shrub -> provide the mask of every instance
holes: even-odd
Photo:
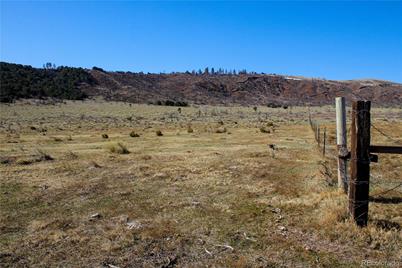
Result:
[[[263,126],[261,127],[260,128],[260,132],[265,133],[271,133],[271,130]]]
[[[279,108],[282,106],[279,104],[273,103],[269,103],[268,102],[267,107],[274,108]]]
[[[175,106],[175,102],[170,100],[166,100],[165,103],[166,106]]]
[[[158,130],[156,132],[157,137],[158,136],[163,136],[163,135],[162,131]]]
[[[41,150],[38,149],[37,152],[37,159],[40,161],[47,161],[54,160],[54,158],[45,152]]]
[[[187,131],[189,133],[193,133],[194,131],[191,126],[188,126]]]
[[[214,132],[219,133],[223,133],[227,132],[227,129],[224,127],[220,127]]]
[[[190,105],[187,102],[181,101],[166,100],[164,101],[159,100],[154,103],[157,105],[171,106],[186,107]]]
[[[131,131],[129,135],[131,136],[129,137],[139,137],[141,136],[134,131]]]
[[[129,154],[130,152],[127,148],[126,146],[121,143],[115,143],[117,144],[113,144],[109,145],[109,151],[113,153],[122,154]]]
[[[41,150],[38,149],[35,154],[35,155],[32,156],[27,158],[18,159],[16,162],[16,164],[21,165],[29,165],[38,162],[45,161],[49,161],[54,160],[54,158],[45,152]]]
[[[102,138],[107,139],[110,137],[106,134],[102,134]]]

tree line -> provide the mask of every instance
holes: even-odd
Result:
[[[63,99],[81,100],[88,96],[79,88],[82,83],[93,84],[96,82],[88,72],[81,68],[77,68],[61,66],[57,67],[53,64],[49,63],[44,64],[43,68],[34,68],[28,65],[15,64],[4,62],[0,62],[0,102],[12,102],[17,99],[22,98],[40,98],[51,97]]]

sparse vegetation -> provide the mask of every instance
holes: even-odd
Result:
[[[55,159],[47,153],[39,149],[37,149],[35,153],[32,155],[24,157],[17,159],[16,164],[21,165],[29,165],[37,162],[46,161],[50,161]]]
[[[109,138],[108,134],[104,134],[106,133],[102,134],[102,138],[104,139],[108,139]]]
[[[171,121],[169,114],[176,113],[176,108],[161,106],[91,101],[79,102],[67,101],[64,105],[1,104],[0,113],[0,163],[0,261],[4,267],[100,266],[137,267],[159,267],[174,262],[177,267],[281,267],[360,267],[363,260],[398,262],[400,254],[402,215],[401,203],[370,203],[369,227],[362,229],[356,228],[347,218],[347,196],[337,191],[335,161],[330,158],[323,160],[306,119],[307,107],[292,107],[292,112],[260,106],[257,113],[249,107],[219,107],[203,106],[186,108],[186,112]],[[390,189],[401,172],[401,157],[397,155],[381,155],[379,164],[372,164],[371,195]],[[372,108],[373,124],[399,139],[402,128],[399,108]],[[333,107],[314,107],[310,110],[319,117],[329,136],[334,134]],[[124,155],[110,152],[108,145],[116,145],[117,141],[132,153]],[[386,144],[390,141],[373,131],[373,143]],[[224,126],[231,135],[215,134],[215,129]],[[268,135],[259,131],[260,126],[278,130]],[[174,135],[187,130],[190,125],[196,135]],[[55,160],[49,161],[36,152],[37,147]],[[398,198],[396,190],[384,194],[384,198]],[[134,128],[142,137],[134,140],[129,134]],[[164,138],[159,139],[154,136],[157,129],[163,130]],[[47,138],[39,134],[41,128],[46,128]],[[63,142],[54,143],[53,137],[63,137]],[[110,141],[101,139],[102,133],[111,136]],[[335,140],[331,140],[329,150],[335,150]],[[16,160],[29,161],[25,164],[18,164]],[[66,137],[71,134],[74,138],[68,142]],[[134,114],[132,123],[126,118]],[[36,158],[43,160],[28,162]]]
[[[165,100],[161,101],[163,100],[158,100],[155,104],[157,105],[172,106],[186,107],[189,106],[187,102],[183,101],[179,101]],[[181,108],[180,111],[181,113]]]
[[[215,132],[218,133],[226,133],[227,131],[226,127],[222,127],[224,126],[217,128]]]
[[[260,129],[260,132],[265,133],[269,133],[267,134],[271,133],[271,130],[264,126],[262,126],[258,129]]]
[[[140,137],[140,135],[134,131],[131,131],[129,135],[131,136],[129,137]]]
[[[112,144],[109,145],[108,148],[110,152],[120,154],[129,154],[130,152],[127,148],[126,146],[119,142],[118,143]]]
[[[161,130],[158,130],[155,132],[157,136],[163,136],[163,134]]]

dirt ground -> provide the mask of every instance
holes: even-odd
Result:
[[[366,265],[373,267],[400,267],[402,263],[402,188],[397,186],[402,182],[402,155],[380,155],[378,164],[373,162],[370,195],[374,198],[370,205],[368,228],[357,228],[347,217],[347,196],[338,190],[335,155],[335,110],[331,106],[310,108],[311,113],[327,130],[329,147],[324,158],[318,148],[308,122],[308,107],[271,108],[194,106],[181,108],[108,102],[98,100],[45,105],[29,101],[0,106],[0,267],[260,267],[358,267]],[[402,108],[372,108],[372,122],[382,133],[372,128],[372,144],[402,144]]]

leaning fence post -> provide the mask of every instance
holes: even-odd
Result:
[[[346,116],[345,97],[336,97],[336,120],[337,138],[338,160],[338,188],[341,188],[346,194],[348,190],[347,168],[346,167],[347,162],[346,158],[348,154],[347,145],[346,122]]]
[[[349,187],[349,213],[358,226],[366,226],[368,221],[369,195],[370,158],[369,154],[370,152],[370,108],[371,104],[370,101],[358,101],[353,103],[351,131],[351,167]]]

